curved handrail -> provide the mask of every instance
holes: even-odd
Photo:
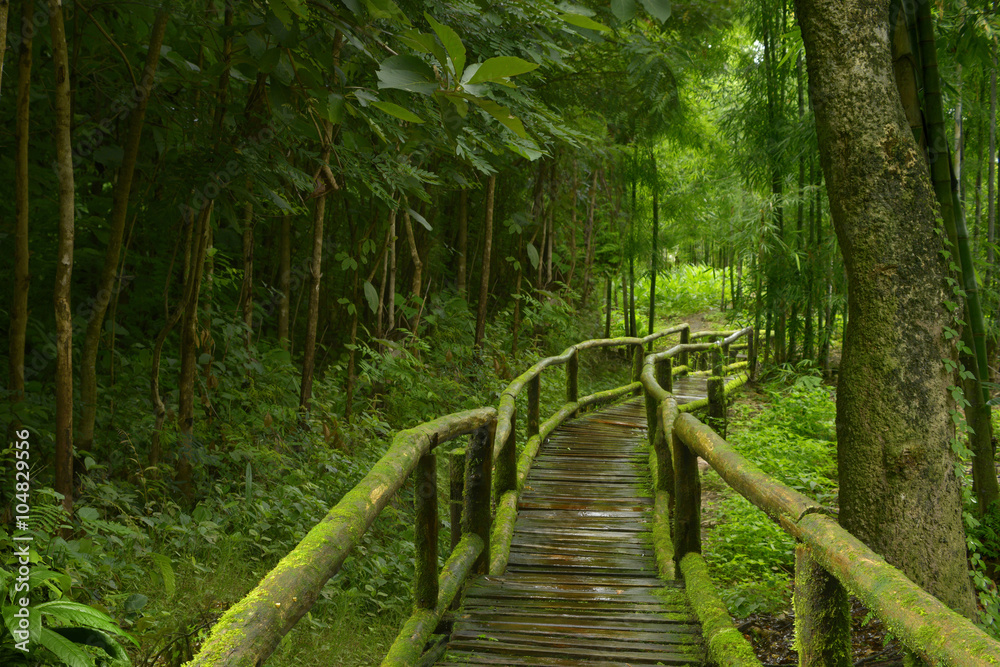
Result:
[[[1000,664],[1000,643],[924,590],[839,525],[822,505],[772,478],[730,446],[721,436],[690,414],[681,414],[672,397],[657,381],[655,366],[666,354],[647,355],[640,378],[648,397],[656,402],[659,429],[654,456],[658,471],[667,466],[673,475],[679,457],[697,455],[706,461],[728,485],[766,513],[809,551],[796,562],[796,569],[815,563],[856,596],[897,635],[906,646],[929,664],[985,667]],[[700,493],[700,483],[674,479],[674,488],[663,489],[677,507],[673,558],[691,574],[710,584],[700,564],[700,536],[695,526],[700,525],[700,499],[681,499],[681,493]],[[706,630],[710,651],[742,653],[746,648],[738,642],[720,642],[714,647],[710,635],[731,632],[731,624],[721,623],[714,631]],[[665,460],[666,443],[671,443],[673,461]],[[822,602],[802,600],[804,604],[822,607]],[[711,656],[721,664],[727,656],[716,654]],[[657,487],[666,486],[661,475]],[[690,474],[699,475],[696,465]]]
[[[496,420],[496,409],[481,408],[441,417],[397,433],[386,453],[360,482],[348,492],[262,580],[252,591],[229,609],[215,625],[201,649],[188,665],[192,667],[256,667],[264,662],[295,623],[312,608],[323,586],[340,568],[347,556],[416,466],[420,458],[436,445],[488,425]]]

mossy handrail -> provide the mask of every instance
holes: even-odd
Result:
[[[682,414],[670,392],[660,384],[664,374],[659,365],[669,358],[672,350],[645,357],[641,379],[648,401],[653,402],[657,427],[651,457],[655,471],[657,512],[662,525],[673,509],[673,542],[653,532],[658,555],[671,551],[678,570],[687,578],[695,578],[701,587],[711,587],[700,553],[700,484],[697,457],[701,457],[734,489],[767,514],[797,540],[795,601],[800,664],[842,664],[837,658],[850,648],[850,620],[846,590],[858,596],[906,646],[929,665],[980,667],[1000,665],[1000,643],[920,587],[845,530],[831,516],[821,504],[767,476],[761,469],[734,450],[719,434],[690,414]],[[729,619],[715,616],[716,629],[703,617],[710,658],[721,665],[760,665],[738,638]]]
[[[323,586],[340,568],[347,556],[422,459],[437,445],[462,435],[495,426],[497,411],[492,408],[481,408],[440,417],[397,433],[386,453],[357,485],[350,490],[262,580],[251,592],[230,608],[214,626],[198,654],[188,663],[188,667],[256,667],[264,663],[294,624],[312,608]],[[475,539],[462,552],[475,548]],[[484,547],[480,538],[479,551]]]

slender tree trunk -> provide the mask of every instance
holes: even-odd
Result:
[[[653,333],[655,329],[656,289],[656,281],[659,268],[659,259],[658,236],[659,231],[658,202],[658,194],[659,186],[656,166],[655,155],[652,155],[653,173],[654,182],[652,204],[653,208],[651,269],[650,278],[650,292],[648,324],[648,332]],[[654,342],[650,341],[648,351],[652,352]],[[726,283],[723,275],[723,285]]]
[[[417,303],[418,307],[421,297],[422,274],[423,264],[420,258],[409,214],[408,212],[404,210],[403,221],[412,260],[414,266],[411,285],[411,299]],[[420,314],[419,309],[413,320],[411,328],[414,336],[418,333]]]
[[[974,256],[980,256],[979,242],[982,225],[982,185],[984,145],[983,139],[984,131],[984,121],[981,114],[976,124],[976,143],[977,147],[976,160],[976,173],[974,199]],[[983,87],[977,105],[982,103],[982,99],[985,95],[985,86],[986,80],[984,76]],[[988,283],[983,285],[988,287]]]
[[[585,306],[590,289],[590,275],[594,254],[596,230],[594,228],[594,224],[596,205],[597,183],[599,171],[596,167],[593,171],[588,208],[588,214],[585,232],[585,241],[586,249],[585,256],[583,292],[580,305]]]
[[[960,492],[950,443],[955,434],[948,389],[951,378],[942,361],[953,358],[953,347],[944,335],[952,317],[943,304],[950,294],[943,242],[935,230],[936,206],[926,169],[904,115],[892,70],[888,30],[889,0],[874,0],[860,5],[850,0],[796,0],[805,48],[820,150],[835,225],[847,272],[849,307],[838,386],[837,419],[841,524],[922,586],[961,613],[971,617],[977,611],[967,567]]]
[[[315,366],[315,353],[320,301],[324,231],[327,193],[325,192],[317,197],[314,206],[312,255],[310,267],[310,278],[308,316],[304,349],[300,399],[300,409],[308,411],[311,400]],[[329,148],[324,150],[322,162],[325,163],[329,156]],[[327,139],[331,136],[328,131]]]
[[[193,475],[192,454],[196,445],[193,432],[194,428],[195,380],[197,365],[199,302],[202,279],[211,236],[211,220],[214,203],[210,202],[200,210],[194,236],[195,251],[185,290],[187,299],[184,305],[181,333],[180,366],[178,385],[178,419],[179,441],[176,480],[182,493],[189,502],[193,499]]]
[[[496,178],[495,174],[490,174],[488,181],[485,208],[484,240],[479,299],[477,307],[477,322],[474,341],[474,347],[481,351],[483,338],[485,333],[485,326],[489,289],[489,284],[491,264],[491,251],[493,231],[493,215],[495,186]]]
[[[610,275],[606,275],[606,298],[604,339],[610,338],[611,334],[610,330],[611,326],[612,302],[612,281]]]
[[[6,45],[7,28],[9,12],[9,0],[0,0],[0,36],[4,36],[0,43],[0,93],[2,93],[2,79],[4,64]]]
[[[29,35],[22,35],[18,55],[18,78],[17,107],[15,125],[15,190],[14,281],[9,339],[9,386],[13,402],[23,401],[25,388],[25,350],[28,315],[28,300],[30,285],[29,260],[29,140],[30,92],[32,61],[32,40]],[[22,22],[30,19],[34,14],[34,0],[23,0],[21,7]]]
[[[395,328],[395,296],[396,292],[395,287],[397,267],[396,246],[397,239],[396,230],[396,222],[397,212],[395,208],[390,211],[389,220],[389,262],[388,285],[388,292],[386,297],[388,301],[386,331],[386,335],[391,335]]]
[[[572,181],[570,199],[571,220],[569,229],[570,237],[569,268],[566,280],[566,286],[567,290],[572,290],[572,285],[576,267],[577,257],[577,246],[576,239],[577,217],[578,208],[577,206],[578,188],[577,161],[573,160]]]
[[[468,190],[463,188],[460,192],[459,211],[458,222],[459,226],[458,233],[458,244],[457,289],[458,293],[462,298],[466,298],[467,294],[467,262],[468,240]]]
[[[246,329],[246,343],[249,348],[252,340],[254,303],[253,294],[254,234],[254,227],[253,204],[249,201],[244,204],[243,219],[243,237],[242,241],[243,261],[243,275],[240,300],[244,325]]]
[[[68,513],[73,513],[73,390],[71,285],[75,228],[75,190],[71,136],[72,118],[69,62],[62,4],[61,0],[49,0],[51,36],[55,86],[55,134],[58,187],[58,234],[54,299],[57,356],[56,361],[55,395],[56,409],[55,490],[63,495],[63,506]]]
[[[291,215],[283,215],[281,219],[279,284],[279,290],[281,294],[278,310],[278,337],[280,345],[286,350],[290,349],[290,336],[289,323],[291,292]]]
[[[156,17],[151,33],[146,62],[138,90],[133,92],[138,102],[129,117],[127,134],[123,148],[123,156],[114,190],[108,243],[101,273],[83,344],[80,369],[81,379],[80,395],[82,410],[77,443],[80,448],[90,451],[93,447],[94,432],[97,409],[97,359],[106,312],[112,298],[115,279],[119,262],[134,174],[137,163],[145,114],[158,65],[159,58],[169,16],[165,10],[160,10]]]
[[[989,138],[987,188],[987,246],[986,250],[987,266],[984,285],[991,288],[993,284],[993,269],[995,260],[994,245],[996,240],[997,168],[996,122],[997,106],[997,57],[994,52],[990,72]]]

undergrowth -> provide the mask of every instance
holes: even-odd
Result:
[[[832,390],[814,373],[788,369],[760,387],[759,391],[744,396],[730,409],[729,441],[734,448],[772,477],[828,506],[836,506],[835,403]],[[795,547],[794,539],[744,498],[731,490],[710,468],[704,477],[708,509],[713,518],[704,535],[704,552],[715,579],[721,582],[720,593],[733,616],[744,617],[757,612],[776,612],[786,607],[790,599]]]

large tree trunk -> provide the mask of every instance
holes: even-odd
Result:
[[[75,227],[75,190],[71,136],[72,119],[69,63],[62,4],[61,0],[49,0],[50,21],[55,88],[55,134],[58,187],[58,234],[54,299],[57,355],[55,386],[56,413],[55,490],[63,495],[63,507],[71,514],[73,506],[73,397],[71,284]]]
[[[107,309],[111,301],[121,250],[133,178],[137,162],[145,114],[151,89],[153,85],[169,15],[165,10],[159,10],[151,32],[146,61],[139,87],[134,93],[138,103],[129,117],[127,134],[123,148],[123,156],[114,190],[110,222],[109,238],[102,269],[82,348],[80,394],[82,409],[77,444],[81,449],[92,450],[97,408],[97,358]]]
[[[972,617],[976,608],[966,562],[960,491],[950,444],[956,433],[949,413],[951,376],[943,362],[956,356],[944,330],[953,323],[944,303],[950,294],[942,240],[936,229],[936,203],[924,162],[906,120],[896,87],[890,54],[888,22],[889,0],[797,0],[821,155],[835,226],[847,269],[849,308],[838,387],[837,418],[841,524],[924,588],[961,613]]]
[[[491,260],[491,249],[492,243],[494,198],[496,175],[489,176],[486,196],[485,209],[484,242],[479,301],[477,307],[477,322],[474,341],[474,346],[477,350],[481,348],[485,330],[485,325],[489,287]]]
[[[15,126],[15,227],[13,252],[14,256],[14,282],[9,339],[9,387],[13,401],[23,400],[25,386],[24,365],[30,279],[29,266],[29,152],[28,148],[29,138],[30,91],[32,59],[32,40],[26,34],[19,46],[17,107]],[[30,20],[34,13],[34,0],[23,0],[21,14],[22,20]]]

